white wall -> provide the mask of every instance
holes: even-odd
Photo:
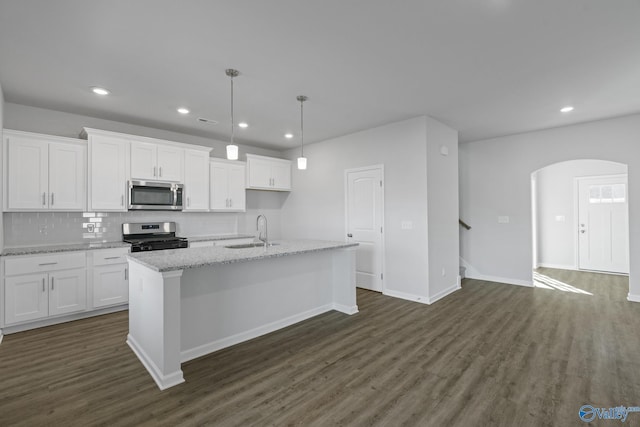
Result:
[[[577,269],[576,261],[577,253],[576,249],[577,241],[576,229],[577,197],[575,193],[575,178],[590,176],[621,174],[627,174],[627,166],[623,164],[599,160],[575,160],[551,165],[537,171],[537,231],[538,265],[552,268]]]
[[[640,220],[640,158],[640,115],[632,115],[618,118],[468,143],[460,145],[460,215],[474,228],[461,233],[461,256],[471,268],[467,270],[468,275],[511,283],[531,285],[532,281],[531,263],[532,252],[530,178],[532,172],[554,163],[577,159],[601,159],[627,164],[629,181],[630,251],[630,298],[640,300]],[[510,216],[509,224],[499,224],[496,219],[500,215]]]
[[[3,141],[2,132],[4,120],[4,115],[5,105],[3,91],[0,85],[0,141]],[[1,149],[4,143],[0,143],[0,201],[3,197],[4,185],[3,179],[4,175],[3,166],[3,158],[2,158],[4,150]],[[0,253],[4,248],[4,235],[3,216],[4,215],[0,214]]]
[[[213,147],[212,157],[225,158],[227,142],[158,129],[135,125],[92,117],[39,108],[6,102],[4,128],[74,138],[78,138],[83,127],[87,127],[104,130],[186,143]],[[277,151],[238,144],[239,148],[239,157],[242,161],[246,152],[275,157],[281,157],[281,153]]]
[[[285,238],[313,238],[345,241],[345,170],[355,168],[380,164],[384,165],[385,229],[385,293],[430,303],[429,275],[427,181],[427,159],[434,149],[442,144],[450,146],[450,155],[446,158],[437,155],[431,161],[435,171],[430,176],[436,184],[440,176],[439,162],[446,162],[446,178],[440,182],[442,193],[449,191],[455,201],[457,192],[456,180],[448,180],[452,169],[457,176],[457,134],[454,143],[452,131],[430,118],[421,117],[391,124],[314,144],[305,147],[305,154],[309,161],[308,170],[300,171],[294,168],[293,185],[295,189],[284,202],[282,213],[282,233]],[[434,262],[457,270],[457,242],[453,241],[451,247],[456,247],[455,254],[451,255],[447,249],[442,255],[446,260],[434,256]],[[401,230],[401,221],[412,221],[413,230]],[[294,149],[285,153],[293,160],[299,156],[299,149]],[[442,220],[434,213],[433,227],[437,228]],[[455,275],[451,272],[448,278],[451,285],[455,285]],[[442,287],[439,279],[433,286],[437,292]],[[434,210],[442,208],[435,200],[432,206]],[[428,136],[435,140],[427,144]],[[442,142],[437,142],[436,138],[443,138]],[[446,239],[446,231],[441,238]]]
[[[436,299],[450,291],[452,286],[457,286],[457,278],[459,271],[459,243],[458,220],[459,215],[458,196],[458,135],[456,131],[435,120],[427,117],[427,188],[428,210],[428,238],[429,294],[431,299]],[[440,150],[446,150],[446,155]]]

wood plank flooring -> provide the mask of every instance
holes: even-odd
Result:
[[[351,317],[334,311],[268,335],[183,364],[186,383],[161,392],[125,343],[128,314],[122,312],[6,336],[0,347],[0,426],[133,426],[154,425],[287,426],[377,425],[386,426],[581,426],[577,410],[585,403],[601,407],[640,406],[640,304],[626,301],[627,277],[542,269],[539,273],[594,295],[466,280],[462,289],[431,306],[424,305],[358,290],[359,313]],[[640,414],[631,414],[624,425],[640,425]],[[619,421],[601,421],[590,425],[618,425]]]

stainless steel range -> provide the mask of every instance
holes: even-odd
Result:
[[[188,248],[188,242],[186,238],[179,237],[175,236],[176,226],[175,222],[149,222],[147,223],[123,223],[122,227],[123,233],[123,241],[131,244],[131,252],[151,251],[158,250],[184,248]]]

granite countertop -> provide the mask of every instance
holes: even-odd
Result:
[[[227,234],[229,235],[219,235],[197,236],[186,236],[187,240],[190,242],[208,241],[227,240],[236,239],[255,238],[251,235]]]
[[[119,241],[115,241],[113,242],[93,242],[70,244],[48,245],[21,247],[5,248],[0,255],[1,256],[6,256],[29,255],[36,254],[55,253],[73,251],[81,251],[101,249],[120,248],[129,248],[130,244]]]
[[[274,242],[274,246],[269,246],[266,250],[262,247],[235,249],[226,248],[222,246],[214,247],[180,249],[135,253],[129,254],[129,259],[156,271],[163,272],[223,264],[286,256],[319,251],[352,247],[357,247],[358,243],[351,243],[335,241],[309,240],[288,240]]]

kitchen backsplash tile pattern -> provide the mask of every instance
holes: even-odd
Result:
[[[107,212],[28,212],[4,213],[4,229],[5,247],[30,246],[35,245],[77,243],[89,241],[120,241],[122,237],[122,222],[173,221],[177,223],[177,234],[181,236],[195,236],[229,234],[244,232],[238,229],[238,214],[226,214],[167,212],[143,211],[139,212]]]

